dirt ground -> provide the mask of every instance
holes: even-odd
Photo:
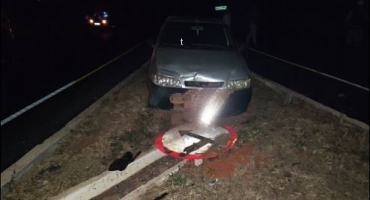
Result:
[[[236,129],[239,136],[236,146],[227,153],[216,158],[207,160],[198,168],[191,161],[176,174],[170,177],[164,185],[150,189],[141,199],[145,200],[162,199],[282,199],[286,200],[301,199],[369,199],[369,132],[345,123],[340,123],[338,118],[298,100],[294,100],[289,104],[284,103],[284,96],[274,92],[253,78],[254,96],[247,112],[237,116],[219,119],[220,124],[230,125]],[[43,200],[56,195],[65,190],[102,173],[117,158],[123,155],[126,151],[137,152],[144,152],[152,146],[154,137],[159,131],[167,129],[171,126],[171,111],[146,109],[147,95],[145,75],[104,99],[95,111],[82,121],[51,157],[42,162],[21,179],[3,199],[8,200]],[[116,195],[117,199],[124,196]]]
[[[222,199],[246,199],[276,199],[287,200],[300,199],[304,200],[329,199],[337,200],[352,199],[369,199],[369,132],[344,123],[340,123],[340,119],[295,99],[290,105],[285,104],[284,97],[270,90],[260,83],[254,81],[254,97],[247,113],[232,118],[220,119],[220,123],[231,125],[236,128],[239,135],[239,139],[235,147],[229,152],[214,159],[208,160],[200,167],[196,167],[193,163],[189,163],[178,173],[172,176],[163,186],[153,188],[139,199],[145,200],[162,199]]]

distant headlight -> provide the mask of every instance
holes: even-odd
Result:
[[[89,23],[92,24],[94,23],[94,20],[93,19],[89,19]]]
[[[179,79],[174,78],[161,75],[155,74],[154,74],[150,76],[150,78],[154,84],[161,86],[168,87],[181,88],[181,83]]]
[[[107,20],[103,19],[102,22],[102,24],[107,24]]]
[[[248,77],[248,79],[244,79],[229,81],[227,85],[227,88],[230,89],[237,89],[235,90],[241,89],[245,89],[250,87],[251,85],[251,81]]]

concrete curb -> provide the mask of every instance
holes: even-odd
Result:
[[[87,200],[97,196],[115,185],[125,180],[142,169],[151,164],[157,160],[167,155],[156,149],[152,148],[150,151],[143,156],[139,157],[135,162],[130,163],[124,171],[105,171],[100,175],[92,178],[69,189],[54,197],[50,198],[50,200]]]
[[[268,80],[259,75],[252,72],[252,74],[251,75],[263,83],[268,87],[277,92],[287,94],[287,98],[286,100],[290,102],[294,96],[294,98],[296,98],[300,99],[308,103],[313,105],[318,108],[326,111],[336,116],[340,117],[340,122],[346,121],[348,123],[359,127],[367,131],[369,130],[369,126],[365,123],[355,119],[351,118],[340,112],[322,104],[311,99],[301,94],[287,88],[277,83],[270,80]]]
[[[7,193],[9,189],[9,186],[16,184],[19,179],[34,166],[40,163],[46,158],[53,153],[53,151],[61,144],[62,140],[66,139],[72,129],[74,129],[79,122],[89,114],[93,112],[101,103],[105,99],[112,94],[120,89],[124,85],[130,81],[141,72],[142,72],[149,63],[147,60],[141,67],[132,73],[122,81],[118,84],[85,110],[69,122],[63,128],[47,139],[43,143],[38,145],[32,149],[20,159],[15,163],[1,173],[1,197]]]
[[[151,188],[155,186],[159,186],[163,184],[168,178],[170,176],[178,172],[180,168],[186,164],[188,160],[184,160],[180,162],[172,167],[168,169],[164,172],[158,176],[152,179],[145,184],[139,187],[133,191],[122,198],[119,200],[134,200],[139,199],[140,196],[144,194]]]
[[[71,188],[64,191],[56,196],[49,199],[51,200],[87,200],[97,196],[108,190],[112,187],[116,185],[125,180],[131,176],[135,174],[144,168],[167,155],[163,153],[157,149],[152,147],[145,155],[140,157],[136,160],[128,165],[124,171],[106,171],[101,174],[90,179]],[[210,148],[212,144],[206,144],[198,149],[191,152],[197,151],[197,153],[201,153],[206,151]],[[157,177],[150,181],[147,186],[140,186],[141,189],[147,187],[153,186],[154,182],[161,181],[161,177]],[[170,147],[184,139],[179,138],[172,141],[172,145],[169,144]],[[139,195],[142,193],[137,188],[132,195],[134,197],[135,194]],[[177,166],[183,166],[181,161]],[[219,134],[215,133],[215,138]],[[171,172],[171,167],[167,172]]]

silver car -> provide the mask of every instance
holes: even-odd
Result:
[[[149,90],[149,96],[148,103],[149,107],[164,109],[172,109],[175,103],[171,100],[174,95],[189,94],[194,96],[186,99],[190,101],[198,101],[200,95],[193,93],[188,93],[188,91],[209,91],[204,94],[210,95],[205,97],[206,101],[212,96],[212,92],[226,91],[230,93],[223,101],[222,106],[219,112],[222,116],[239,114],[247,109],[252,95],[252,91],[250,79],[248,75],[249,71],[246,63],[243,57],[238,51],[228,28],[221,20],[215,19],[209,19],[178,17],[173,16],[167,18],[160,30],[157,40],[153,46],[154,49],[152,55],[148,74],[149,78],[148,86]]]

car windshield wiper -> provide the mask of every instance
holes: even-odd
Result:
[[[191,46],[199,46],[210,47],[223,48],[223,49],[228,48],[226,46],[211,44],[206,44],[196,43],[192,43]]]
[[[173,43],[161,43],[161,45],[173,46],[178,47],[188,48],[189,46],[188,45],[184,45]]]

